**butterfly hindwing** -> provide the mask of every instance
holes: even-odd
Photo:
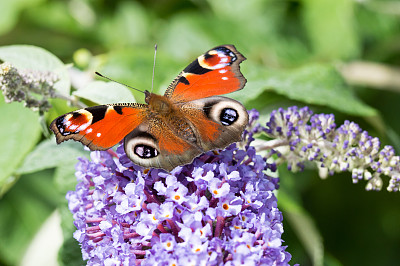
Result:
[[[147,109],[147,105],[133,103],[130,104],[101,105],[78,110],[65,114],[57,118],[51,123],[50,128],[56,136],[57,144],[67,140],[72,139],[80,142],[87,146],[92,150],[104,150],[108,149],[116,144],[120,141],[143,121]]]
[[[177,166],[189,163],[198,155],[204,152],[193,140],[180,137],[175,130],[158,119],[156,118],[143,123],[124,138],[124,146],[127,156],[135,163],[145,167],[162,168],[169,171]]]
[[[214,96],[189,102],[183,105],[182,108],[187,115],[185,116],[196,131],[198,145],[205,150],[220,149],[224,148],[230,144],[241,140],[243,131],[248,122],[248,114],[246,109],[240,102],[226,97],[218,96]]]
[[[246,82],[246,80],[240,71],[240,67],[239,64],[246,59],[241,53],[239,53],[233,45],[224,45],[213,48],[200,56],[184,69],[178,76],[169,86],[165,94],[166,97],[177,103],[182,102],[186,102],[203,98],[230,93],[242,89]]]

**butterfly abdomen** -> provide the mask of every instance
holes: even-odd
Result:
[[[189,124],[187,119],[178,115],[179,116],[169,116],[167,122],[168,120],[168,124],[175,133],[179,136],[189,142],[193,144],[195,144],[197,140],[197,138],[193,130],[191,125]]]

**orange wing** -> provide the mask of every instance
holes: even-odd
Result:
[[[219,46],[212,49],[200,56],[181,72],[178,76],[169,86],[165,94],[166,97],[170,98],[172,102],[179,103],[186,102],[208,97],[230,93],[242,89],[246,82],[246,80],[240,71],[240,67],[239,64],[246,59],[241,53],[239,53],[233,45],[225,45],[223,46]]]
[[[114,105],[103,105],[86,108],[65,114],[57,118],[51,123],[50,128],[55,134],[58,144],[64,141],[71,139],[81,142],[92,150],[105,150],[111,148],[142,123],[145,113],[147,109],[147,105],[139,104],[118,104]]]
[[[248,113],[244,106],[239,102],[229,98],[221,96],[215,96],[193,101],[186,103],[181,106],[181,110],[186,114],[185,118],[187,119],[196,131],[197,145],[206,151],[215,149],[224,148],[230,144],[241,140],[243,131],[248,122]]]
[[[177,136],[175,132],[161,120],[154,118],[144,122],[138,127],[126,136],[124,140],[124,147],[127,155],[134,163],[144,167],[161,168],[171,171],[174,168],[179,165],[183,165],[191,162],[195,157],[204,152],[201,148],[197,146],[195,142]]]

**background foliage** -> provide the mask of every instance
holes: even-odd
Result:
[[[248,82],[245,89],[231,95],[243,102],[248,109],[257,108],[261,113],[263,122],[271,110],[280,107],[309,105],[315,112],[335,113],[338,125],[346,119],[355,121],[383,142],[400,150],[400,124],[398,119],[400,96],[400,2],[392,0],[299,0],[295,1],[267,0],[203,0],[195,1],[167,0],[128,1],[116,0],[0,0],[0,47],[0,61],[9,61],[19,67],[57,70],[62,79],[57,88],[62,96],[80,98],[88,105],[121,101],[143,101],[143,96],[126,88],[97,81],[93,83],[95,70],[140,89],[149,89],[151,84],[154,44],[159,46],[154,80],[155,90],[162,92],[173,78],[193,59],[210,48],[222,44],[234,44],[248,59],[241,67]],[[394,265],[398,263],[400,243],[400,197],[398,193],[378,192],[365,192],[363,184],[353,185],[349,173],[321,180],[313,169],[293,174],[282,168],[280,172],[281,184],[278,197],[284,217],[284,241],[293,257],[292,262],[307,265]],[[88,156],[78,143],[65,143],[59,147],[40,125],[38,114],[25,108],[19,103],[6,104],[0,96],[0,141],[2,149],[0,156],[0,265],[18,265],[30,245],[31,241],[50,214],[57,209],[62,218],[64,241],[59,258],[59,264],[79,265],[80,252],[76,241],[72,239],[73,224],[64,199],[66,191],[75,189],[74,165],[78,156]],[[77,108],[65,100],[53,99],[52,108],[43,122],[48,123],[57,116]],[[9,46],[17,44],[35,45],[48,51],[32,47]],[[49,237],[46,241],[52,243],[53,239]],[[51,228],[47,223],[43,228]]]

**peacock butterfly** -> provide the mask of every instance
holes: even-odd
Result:
[[[226,94],[242,89],[247,81],[240,71],[239,64],[246,59],[233,45],[223,45],[214,48],[201,55],[184,69],[172,82],[168,87],[164,96],[145,91],[145,100],[146,104],[132,103],[101,105],[78,110],[65,114],[57,118],[51,123],[50,128],[54,133],[58,144],[69,139],[81,142],[92,150],[107,150],[123,139],[126,155],[136,164],[144,167],[161,168],[169,171],[177,166],[190,163],[197,156],[209,150],[224,148],[234,142],[240,141],[245,127],[248,122],[248,115],[244,106],[236,100],[216,95]]]

